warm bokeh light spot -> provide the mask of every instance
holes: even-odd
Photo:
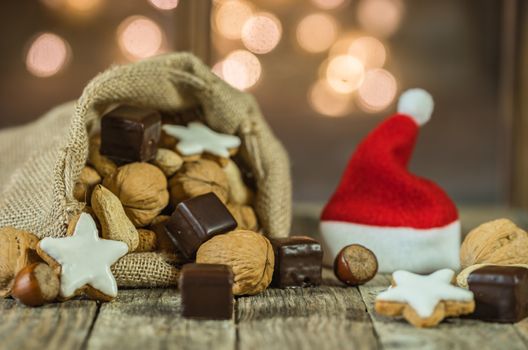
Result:
[[[349,53],[350,47],[354,41],[360,37],[359,33],[351,32],[345,33],[347,34],[340,35],[339,39],[333,44],[329,51],[329,57],[332,57],[340,55],[346,55]]]
[[[221,64],[221,77],[231,85],[241,90],[245,90],[255,85],[260,78],[261,74],[261,65],[259,59],[253,54],[245,50],[237,50],[228,55],[225,60]]]
[[[221,78],[223,78],[223,61],[218,61],[220,62],[215,63],[211,69],[212,72],[216,75]]]
[[[133,16],[124,20],[119,26],[117,32],[117,37],[120,48],[127,57],[131,59],[139,59],[152,56],[158,53],[163,43],[163,33],[160,27],[155,22],[144,16]]]
[[[53,75],[60,71],[67,63],[70,55],[69,47],[65,40],[55,34],[49,33],[43,33],[36,37],[30,45],[29,49],[26,56],[26,66],[29,72],[34,75],[40,77],[48,77]]]
[[[276,47],[280,40],[282,35],[282,28],[280,22],[277,17],[269,13],[258,13],[247,20],[242,29],[242,34],[241,38],[243,43],[248,50],[257,54],[264,54],[270,52]]]
[[[348,0],[312,0],[312,4],[313,3],[320,8],[325,10],[334,9],[342,6],[347,3],[348,3]]]
[[[337,92],[345,94],[350,93],[358,89],[362,84],[364,77],[364,67],[361,61],[354,57],[347,55],[340,55],[331,59],[326,70],[326,78],[330,86]]]
[[[341,117],[351,112],[353,106],[349,95],[337,93],[329,86],[327,80],[321,79],[312,85],[308,93],[308,101],[311,107],[317,112],[323,115],[333,117]]]
[[[226,1],[219,4],[215,11],[214,20],[214,26],[213,28],[226,38],[234,40],[240,39],[243,27],[247,20],[251,17],[253,12],[250,4],[245,1]]]
[[[75,11],[84,12],[90,12],[95,10],[102,4],[102,0],[65,0],[65,5],[71,9]]]
[[[178,6],[179,0],[149,0],[150,3],[155,7],[161,10],[170,10],[174,9]]]
[[[319,13],[306,16],[306,17],[301,20],[297,27],[296,35],[299,45],[305,50],[312,53],[318,53],[329,49],[336,39],[338,31],[338,27],[335,19],[328,15]]]
[[[397,82],[393,75],[389,72],[383,69],[374,69],[366,72],[363,84],[361,86],[358,91],[358,99],[360,107],[368,112],[381,111],[390,105],[396,96],[397,88]]]
[[[372,68],[379,68],[383,66],[385,62],[386,58],[386,50],[383,44],[377,39],[373,37],[362,37],[353,41],[349,48],[348,53],[349,54],[359,59],[367,69]]]
[[[379,37],[388,37],[396,31],[400,25],[403,13],[403,3],[399,0],[362,0],[358,5],[357,13],[359,22],[365,30]]]

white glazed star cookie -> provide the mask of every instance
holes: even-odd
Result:
[[[230,154],[229,150],[239,147],[241,143],[240,139],[236,136],[217,133],[200,122],[190,122],[187,127],[176,125],[164,125],[163,130],[169,135],[178,139],[179,141],[176,148],[179,153],[184,156],[189,156],[201,154],[205,152],[218,157],[229,158]]]
[[[110,269],[113,264],[128,252],[128,246],[124,242],[103,239],[99,238],[98,231],[92,217],[86,213],[82,213],[78,221],[72,236],[61,238],[45,238],[40,241],[37,247],[37,252],[50,266],[60,269],[61,284],[60,289],[60,299],[69,299],[84,292],[90,297],[97,300],[110,300],[117,296],[117,284]]]
[[[388,316],[403,316],[407,321],[417,327],[433,327],[447,317],[473,313],[475,305],[472,292],[452,285],[455,272],[449,269],[443,269],[426,276],[420,275],[405,271],[397,271],[393,273],[393,286],[378,295],[375,304],[375,310],[380,314]]]

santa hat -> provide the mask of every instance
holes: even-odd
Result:
[[[459,269],[460,224],[456,207],[444,191],[434,183],[410,173],[407,168],[416,140],[420,126],[426,123],[430,118],[434,104],[431,95],[422,89],[411,89],[401,95],[398,105],[398,113],[390,117],[382,123],[362,141],[349,162],[337,189],[324,209],[321,218],[321,230],[325,254],[324,260],[326,265],[331,265],[335,257],[344,246],[351,244],[360,244],[372,250],[377,255],[380,272],[390,272],[401,269],[419,273],[427,273],[442,268]]]

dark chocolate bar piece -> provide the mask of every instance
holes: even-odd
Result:
[[[200,245],[216,235],[228,232],[234,230],[237,226],[237,222],[223,203],[214,193],[211,192],[206,194],[189,199],[179,203],[168,221],[164,224],[168,235],[176,247],[185,257],[189,259],[193,258]]]
[[[475,312],[468,317],[485,321],[505,323],[514,323],[528,317],[528,268],[512,266],[486,266],[472,272],[468,277],[467,281],[469,288],[474,294],[476,307]]]
[[[322,262],[323,252],[320,243],[310,237],[302,236],[294,236],[289,238],[275,239],[271,239],[275,254],[275,267],[272,285],[281,288],[315,286],[321,284]]]
[[[111,111],[102,118],[101,125],[101,144],[100,153],[120,163],[141,162],[149,161],[156,156],[158,144],[161,133],[161,116],[157,111],[149,110],[126,106],[121,106]]]
[[[228,265],[212,264],[187,264],[182,267],[180,278],[179,287],[181,292],[182,304],[182,316],[185,318],[208,319],[219,320],[231,319],[233,314],[233,294],[232,290],[233,282],[233,274],[231,269]]]

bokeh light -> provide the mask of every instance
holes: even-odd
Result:
[[[317,112],[326,116],[337,117],[341,117],[349,114],[352,110],[353,105],[349,95],[337,93],[329,86],[327,80],[321,79],[314,83],[311,87],[308,93],[308,101],[311,107]]]
[[[256,14],[246,21],[242,29],[241,39],[245,47],[250,51],[257,54],[264,54],[270,52],[276,47],[280,40],[282,35],[282,28],[280,22],[277,17],[269,13],[260,13]]]
[[[102,4],[102,0],[65,0],[65,5],[71,9],[75,11],[84,12],[91,12],[97,9]]]
[[[305,50],[312,53],[318,53],[329,49],[336,39],[338,31],[337,21],[332,17],[325,14],[318,13],[306,16],[298,23],[296,34],[299,45]]]
[[[174,9],[178,6],[179,0],[149,0],[150,3],[155,7],[161,10],[170,10]]]
[[[362,62],[366,69],[373,68],[379,68],[383,66],[385,62],[386,58],[386,50],[383,44],[377,39],[373,37],[360,37],[352,42],[347,53],[357,58]]]
[[[218,61],[220,62],[215,63],[211,69],[212,72],[219,77],[223,79],[223,71],[222,73],[223,67],[223,61]]]
[[[164,40],[164,36],[162,30],[155,22],[144,16],[133,16],[124,20],[119,26],[117,32],[117,38],[119,46],[124,54],[130,59],[139,59],[149,57],[159,53]]]
[[[340,55],[331,59],[326,70],[326,78],[330,86],[337,92],[345,94],[350,93],[358,89],[362,84],[364,77],[364,67],[361,61],[354,57],[347,55]]]
[[[227,56],[225,60],[221,64],[221,77],[231,85],[241,90],[245,90],[255,85],[260,78],[262,69],[259,59],[253,54],[245,50],[236,50]]]
[[[397,90],[397,82],[393,75],[389,72],[383,69],[374,69],[366,72],[364,80],[361,86],[358,90],[358,98],[359,106],[364,110],[370,112],[380,111],[388,107],[395,98]]]
[[[347,1],[349,0],[312,0],[312,4],[313,3],[320,8],[325,10],[334,9],[342,6],[349,2]]]
[[[226,1],[219,4],[215,11],[213,28],[226,38],[233,40],[240,39],[243,26],[251,17],[253,12],[251,5],[245,1]]]
[[[332,46],[329,51],[329,57],[332,57],[340,55],[348,55],[349,53],[350,47],[355,40],[362,36],[355,32],[348,32],[340,36],[336,42]]]
[[[66,41],[57,35],[52,33],[42,33],[35,38],[30,45],[26,57],[26,66],[29,72],[34,75],[40,77],[49,77],[59,72],[67,64],[70,57],[70,51],[69,46]]]
[[[363,0],[358,4],[357,13],[359,23],[365,30],[379,37],[388,37],[394,33],[399,27],[403,13],[403,3],[399,0]]]

